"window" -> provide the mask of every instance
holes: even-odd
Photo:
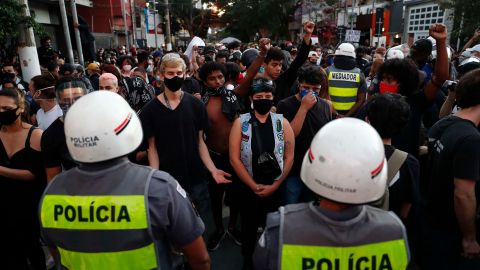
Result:
[[[421,16],[421,18],[425,18],[425,14],[421,14],[420,18]]]
[[[421,17],[419,15],[415,15],[415,18],[418,19]]]
[[[433,12],[434,11],[438,10],[438,6],[434,6],[433,8]]]
[[[432,9],[432,7],[428,7],[427,10],[427,11],[431,11]]]
[[[421,12],[425,12],[426,10],[426,8],[422,8],[421,11]]]
[[[432,17],[437,17],[437,13],[435,11],[433,14],[432,12]]]
[[[439,23],[443,23],[443,18],[440,18],[436,21]]]

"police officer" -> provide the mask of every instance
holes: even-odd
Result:
[[[166,173],[130,163],[126,156],[140,145],[143,136],[140,121],[136,114],[122,97],[110,91],[97,91],[79,99],[70,109],[65,120],[65,132],[68,150],[73,158],[82,165],[56,176],[46,190],[42,198],[40,212],[42,232],[48,245],[57,252],[54,256],[63,269],[172,269],[171,246],[181,248],[186,256],[192,269],[210,269],[210,260],[202,236],[204,225],[194,210],[185,192],[176,180]]]
[[[354,116],[355,114],[365,101],[366,97],[367,85],[363,74],[360,69],[356,67],[356,56],[354,46],[348,43],[341,43],[337,49],[333,61],[333,65],[326,69],[328,79],[329,91],[333,107],[340,116]]]
[[[373,270],[384,269],[406,269],[409,259],[405,229],[399,218],[390,212],[364,205],[381,197],[384,193],[387,175],[387,168],[382,141],[374,129],[363,121],[351,118],[344,118],[327,123],[315,136],[309,150],[305,155],[301,171],[301,177],[307,187],[323,198],[317,203],[294,204],[281,207],[278,212],[269,214],[265,231],[258,242],[254,257],[255,269],[369,269]]]

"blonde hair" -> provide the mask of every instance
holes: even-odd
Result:
[[[160,73],[164,74],[166,66],[167,67],[176,67],[181,66],[183,71],[185,72],[186,70],[186,65],[184,61],[178,54],[174,53],[169,53],[164,56],[163,55],[162,61],[160,67]]]

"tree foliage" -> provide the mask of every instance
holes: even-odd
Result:
[[[286,0],[220,0],[215,3],[224,13],[220,20],[225,24],[227,33],[240,39],[243,41],[252,40],[258,32],[260,37],[267,36],[274,39],[284,38],[288,36],[288,30],[289,14],[293,13],[293,8],[292,1]]]
[[[35,34],[39,35],[43,35],[45,33],[43,28],[40,24],[35,21],[33,17],[28,17],[24,15],[25,10],[26,6],[22,4],[15,0],[4,0],[0,2],[0,49],[2,52],[2,57],[12,57],[15,53],[18,42],[18,38],[20,34],[21,25],[25,25],[27,27],[32,27]]]
[[[451,40],[456,41],[458,37],[464,45],[468,39],[472,36],[474,32],[480,25],[480,16],[477,14],[480,9],[480,1],[474,0],[437,0],[437,2],[441,7],[446,8],[454,9],[453,28],[451,31]]]
[[[190,33],[190,36],[206,37],[208,29],[212,19],[212,15],[211,11],[207,9],[205,10],[195,8],[195,4],[201,0],[169,0],[171,23],[171,30],[173,34],[178,31],[182,28],[186,30]]]

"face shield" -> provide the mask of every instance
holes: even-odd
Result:
[[[80,80],[71,80],[73,81],[68,81],[61,84],[57,86],[56,91],[56,99],[58,104],[62,110],[64,118],[68,111],[71,106],[79,99],[87,93],[85,84]]]

